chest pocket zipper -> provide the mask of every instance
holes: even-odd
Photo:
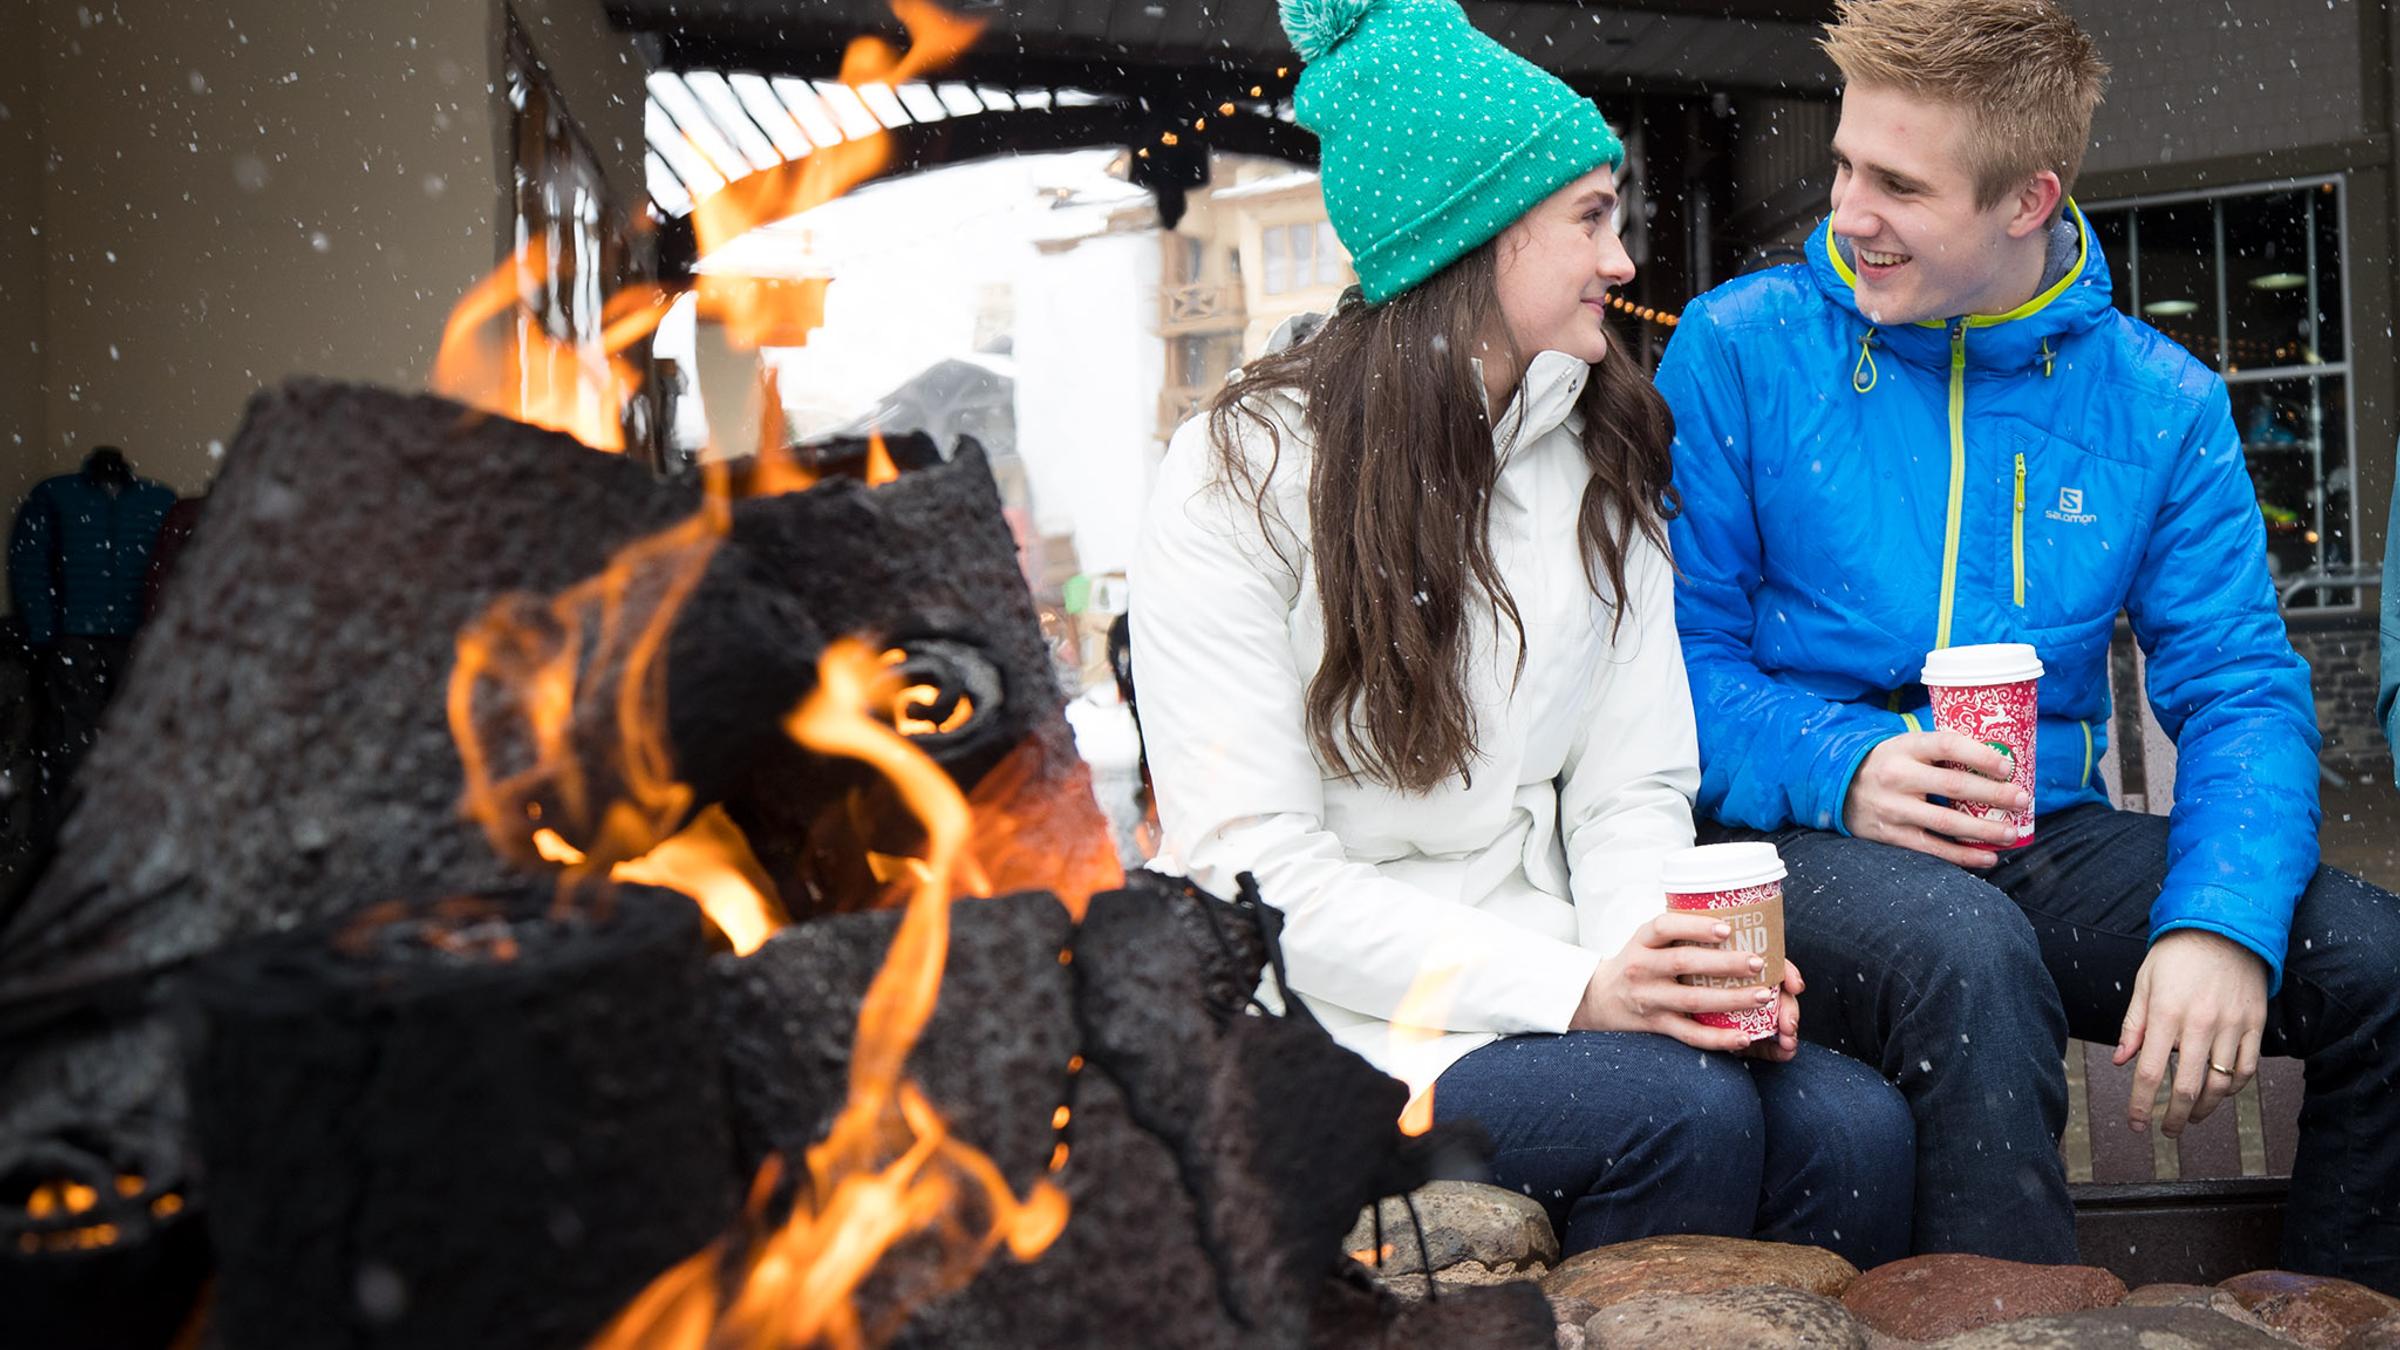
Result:
[[[2024,535],[2027,473],[2025,455],[2021,452],[2015,455],[2014,470],[2014,500],[2012,542],[2013,596],[2016,607],[2023,608],[2026,602],[2026,589],[2024,555]]]

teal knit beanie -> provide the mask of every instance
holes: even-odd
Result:
[[[1558,188],[1602,165],[1621,166],[1624,148],[1596,107],[1560,81],[1475,29],[1455,0],[1279,0],[1282,24],[1305,65],[1296,90],[1297,120],[1320,138],[1322,183],[1329,220],[1353,258],[1366,301],[1378,304],[1411,288],[1493,237]]]

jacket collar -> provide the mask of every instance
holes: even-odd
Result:
[[[2001,315],[1975,315],[1888,327],[1875,324],[1858,306],[1855,274],[1830,232],[1830,219],[1821,222],[1809,240],[1807,251],[1809,274],[1825,297],[1854,322],[1861,337],[1912,364],[1947,367],[1952,325],[1964,325],[1967,363],[1973,368],[2012,371],[2049,367],[2063,339],[2096,327],[2111,314],[2112,280],[2104,257],[2080,208],[2070,201],[2067,212],[2074,231],[2073,248],[2065,271],[2025,304]]]
[[[1494,435],[1495,453],[1504,464],[1520,446],[1531,445],[1551,431],[1574,421],[1577,402],[1590,376],[1590,366],[1568,353],[1542,350],[1531,359],[1516,395],[1502,414]],[[1272,332],[1262,351],[1276,353],[1308,339],[1322,326],[1325,316],[1318,313],[1301,313],[1282,320]],[[1474,362],[1480,374],[1480,360]]]

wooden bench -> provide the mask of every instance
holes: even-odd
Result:
[[[2123,1122],[2136,1066],[2114,1067],[2110,1045],[2073,1041],[2068,1049],[2069,1120],[2061,1145],[2076,1211],[2078,1243],[2085,1261],[2111,1269],[2130,1284],[2173,1282],[2212,1283],[2242,1271],[2276,1267],[2302,1093],[2302,1064],[2291,1058],[2263,1058],[2257,1077],[2209,1119],[2171,1140],[2156,1130],[2136,1135]],[[2142,655],[2121,625],[2112,660],[2113,726],[2100,771],[2111,799],[2122,809],[2166,814],[2173,806],[2175,747],[2154,720],[2144,694]]]

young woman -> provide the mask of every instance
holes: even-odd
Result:
[[[1726,932],[1705,915],[1663,913],[1658,860],[1691,844],[1697,754],[1665,545],[1671,427],[1663,403],[1602,323],[1607,295],[1634,275],[1616,232],[1620,143],[1590,103],[1473,30],[1453,0],[1285,0],[1285,23],[1308,66],[1297,89],[1300,120],[1320,135],[1327,213],[1355,259],[1362,287],[1321,323],[1291,325],[1172,441],[1151,504],[1131,588],[1143,725],[1171,864],[1223,892],[1246,870],[1283,914],[1290,986],[1343,1043],[1493,1136],[1495,1178],[1545,1203],[1567,1252],[1664,1231],[1756,1235],[1829,1246],[1863,1267],[1906,1254],[1914,1141],[1906,1105],[1871,1069],[1796,1039],[1799,972],[1788,973],[1781,1034],[1754,1046],[1688,1015],[1756,1005],[1764,993],[1684,985],[1680,975],[1749,976],[1756,959],[1710,947]]]

